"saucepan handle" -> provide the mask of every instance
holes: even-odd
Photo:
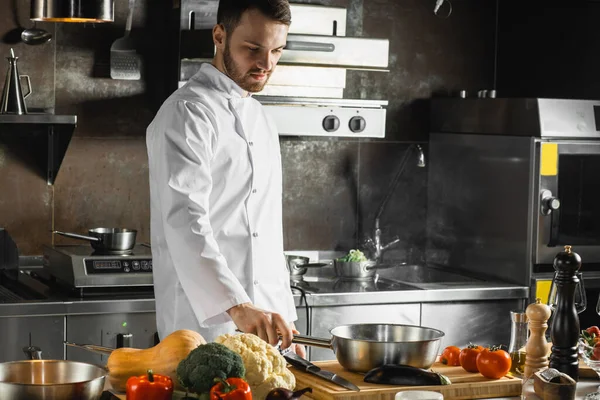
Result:
[[[42,358],[42,349],[36,346],[26,346],[22,348],[23,352],[28,356],[30,360],[41,360]]]
[[[96,237],[88,236],[74,233],[70,233],[58,231],[54,230],[53,233],[66,237],[78,239],[91,241],[96,242],[100,242],[101,240],[100,238]]]
[[[307,264],[301,264],[296,267],[299,268],[317,268],[324,267],[329,265],[331,264],[323,263],[309,263]]]
[[[403,266],[407,265],[406,261],[401,263],[385,264],[378,264],[370,266],[365,267],[366,270],[370,270],[375,269],[375,270],[382,269],[386,269]]]
[[[330,339],[320,338],[302,335],[294,334],[293,337],[292,342],[297,344],[301,344],[305,345],[332,349],[331,341]]]

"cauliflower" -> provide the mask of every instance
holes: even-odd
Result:
[[[254,400],[264,399],[271,390],[278,387],[293,390],[296,384],[295,377],[292,372],[288,370],[285,358],[272,346],[257,336],[252,334],[243,333],[234,335],[226,334],[220,336],[215,339],[215,342],[222,344],[240,355],[246,369],[245,379],[251,387]]]

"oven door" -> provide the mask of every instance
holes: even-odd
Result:
[[[534,198],[534,212],[537,216],[537,238],[534,242],[536,247],[534,264],[552,264],[554,257],[566,245],[573,245],[573,250],[581,256],[584,264],[600,263],[600,141],[586,141],[568,140],[566,141],[541,141],[537,143],[536,150],[539,169],[537,199]]]

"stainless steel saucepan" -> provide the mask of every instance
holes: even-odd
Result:
[[[118,228],[93,228],[88,231],[88,236],[84,235],[59,231],[53,231],[53,233],[72,238],[89,241],[93,249],[101,253],[112,253],[127,252],[132,250],[136,243],[136,239],[137,231],[132,229]]]
[[[293,343],[332,349],[340,365],[348,370],[358,372],[367,372],[372,369],[387,364],[400,364],[427,369],[435,362],[444,333],[438,329],[409,325],[385,324],[355,324],[336,327],[330,331],[332,339],[324,339],[294,334]]]
[[[317,268],[324,267],[330,264],[324,263],[309,263],[310,259],[304,256],[290,255],[286,255],[286,261],[289,272],[291,278],[303,276],[306,273],[308,268]]]
[[[342,279],[355,280],[362,280],[371,279],[375,276],[377,269],[386,269],[404,265],[407,263],[384,264],[377,264],[376,261],[348,262],[340,261],[336,259],[334,262],[334,267],[336,276]]]
[[[72,361],[32,359],[28,360],[0,363],[0,397],[13,400],[34,400],[63,399],[98,400],[101,396],[104,388],[107,371],[101,367],[86,363]],[[36,353],[40,354],[39,348],[28,348],[37,349]]]

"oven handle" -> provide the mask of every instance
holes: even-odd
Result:
[[[330,52],[335,52],[335,44],[331,43],[310,42],[304,41],[288,41],[285,46],[285,50],[302,51]]]
[[[559,228],[560,212],[560,208],[552,210],[551,217],[550,236],[548,246],[550,247],[554,247],[558,245]]]

